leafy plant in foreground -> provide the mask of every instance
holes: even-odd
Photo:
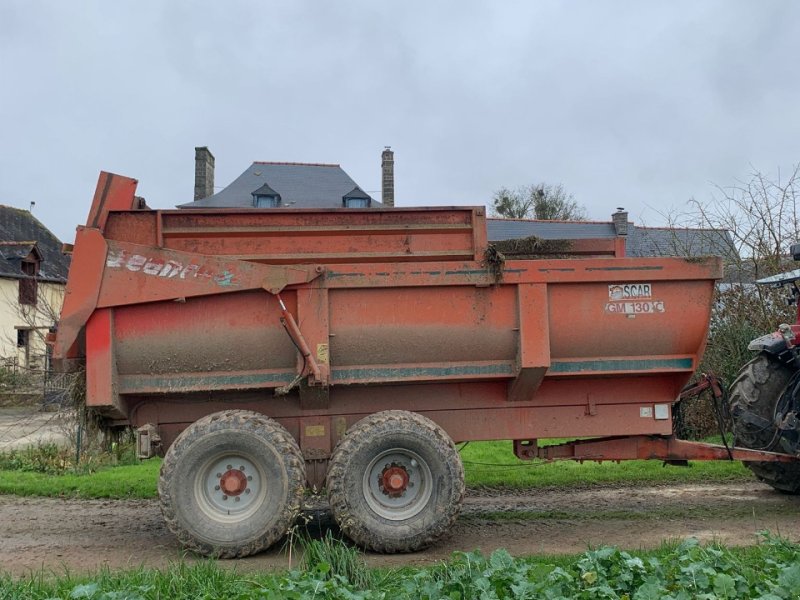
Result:
[[[450,560],[428,569],[403,568],[387,575],[366,569],[358,551],[331,536],[307,542],[303,568],[284,573],[243,575],[208,561],[190,565],[181,562],[163,571],[142,569],[116,573],[104,570],[89,578],[65,577],[54,579],[37,574],[17,581],[0,576],[0,600],[33,599],[146,600],[168,598],[175,600],[224,597],[230,600],[308,600],[312,599],[381,600],[407,599],[420,600],[501,600],[507,599],[584,600],[716,600],[737,599],[784,600],[798,597],[800,590],[800,546],[766,534],[762,544],[754,548],[731,550],[717,544],[703,545],[692,539],[639,555],[608,547],[592,549],[573,559],[518,559],[499,549],[486,558],[478,552],[456,553]]]

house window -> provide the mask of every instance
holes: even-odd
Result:
[[[17,347],[23,348],[28,347],[30,330],[26,329],[17,329]]]
[[[345,208],[369,208],[369,199],[365,198],[345,198]]]
[[[255,208],[274,208],[278,207],[280,203],[279,196],[269,195],[255,195]]]
[[[24,277],[19,280],[19,298],[18,300],[20,305],[31,305],[35,306],[37,304],[38,288],[38,282],[36,278],[38,274],[38,261],[23,260],[21,264],[21,269]]]

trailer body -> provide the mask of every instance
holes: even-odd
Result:
[[[222,407],[254,408],[277,419],[298,439],[307,457],[325,458],[349,425],[369,413],[399,407],[429,415],[457,441],[636,434],[669,434],[672,428],[670,407],[696,367],[705,345],[715,279],[722,275],[719,259],[690,260],[678,258],[623,259],[611,244],[596,241],[577,252],[612,255],[606,258],[506,261],[500,282],[482,263],[487,241],[483,208],[292,210],[133,210],[135,181],[103,174],[93,212],[99,215],[78,231],[55,355],[85,354],[87,373],[87,405],[116,424],[156,425],[166,446],[188,424]],[[266,289],[286,284],[280,295],[309,345],[320,374],[290,395],[275,397],[274,390],[291,382],[298,373],[298,352],[281,325],[281,310],[275,295]]]
[[[355,424],[373,415],[403,411],[427,418],[455,441],[516,439],[517,454],[526,458],[539,438],[623,436],[630,440],[672,435],[672,405],[697,367],[706,342],[715,281],[722,276],[719,258],[625,258],[622,240],[576,240],[565,257],[506,261],[498,267],[486,264],[487,241],[484,207],[305,210],[273,209],[152,210],[139,206],[134,180],[102,172],[87,226],[78,228],[64,306],[53,352],[57,358],[86,361],[87,405],[110,425],[140,427],[146,444],[158,442],[166,451],[186,428],[211,415],[238,410],[253,411],[279,423],[297,443],[304,463],[304,481],[319,488],[336,475],[329,460]],[[384,494],[389,504],[415,481],[400,457],[379,468],[379,491],[370,491],[371,479],[365,475],[364,495]],[[222,477],[222,490],[240,490],[240,479]]]

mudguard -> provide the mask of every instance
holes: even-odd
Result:
[[[796,358],[792,348],[789,348],[786,341],[780,332],[775,332],[753,339],[748,346],[748,350],[766,353],[776,358],[781,362],[786,363],[790,363]]]

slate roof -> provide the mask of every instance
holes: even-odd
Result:
[[[626,241],[626,256],[633,257],[675,256],[701,256],[714,255],[726,258],[737,258],[737,253],[729,233],[725,230],[707,229],[683,229],[640,227],[628,222]],[[534,236],[544,239],[572,239],[613,238],[617,236],[613,222],[546,221],[542,220],[500,219],[491,218],[487,220],[488,241],[500,241]]]
[[[738,254],[729,233],[725,230],[709,229],[704,229],[633,227],[629,232],[626,244],[626,255],[633,257],[670,256],[720,256],[727,259],[737,258]]]
[[[266,196],[276,196],[280,197],[281,196],[266,183],[265,182],[262,186],[252,192],[251,191],[251,196],[255,196],[259,195]]]
[[[69,258],[63,254],[61,241],[27,210],[0,205],[0,277],[9,278],[22,278],[21,261],[33,251],[37,251],[41,257],[39,279],[43,281],[66,283],[69,266]]]
[[[253,207],[253,198],[252,193],[266,184],[281,196],[281,207],[300,208],[342,208],[342,198],[358,186],[338,164],[323,164],[264,162],[255,162],[230,184],[216,194],[204,199],[179,205],[178,208],[214,208]],[[379,202],[371,198],[371,206],[381,206]]]
[[[345,199],[364,199],[371,200],[371,197],[358,186],[356,186],[349,192],[342,197]]]
[[[513,219],[489,218],[487,222],[488,241],[500,241],[512,239],[519,239],[534,236],[544,239],[581,239],[612,238],[617,236],[612,222],[583,222]]]

